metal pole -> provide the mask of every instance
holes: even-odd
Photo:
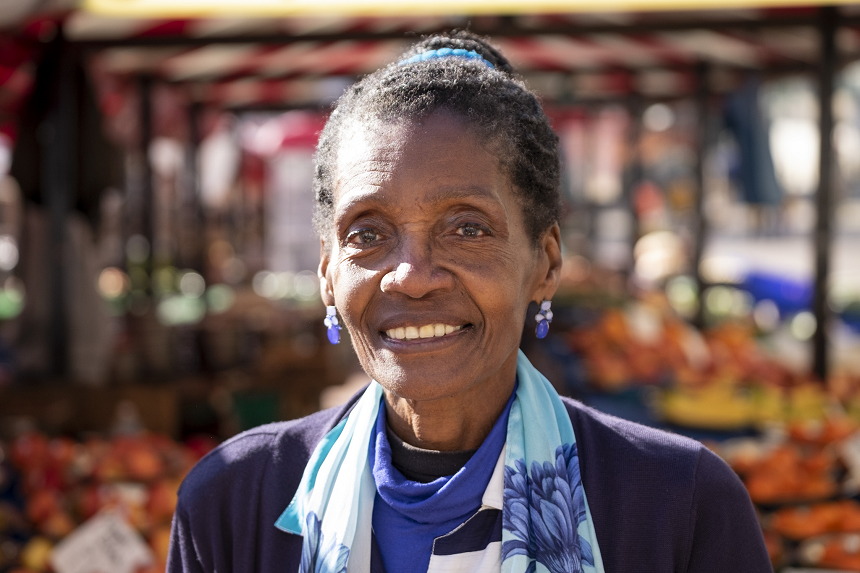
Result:
[[[184,215],[188,217],[187,222],[195,227],[194,240],[194,248],[192,258],[192,267],[201,273],[205,273],[206,269],[205,246],[205,222],[201,196],[201,188],[199,154],[202,139],[200,125],[203,106],[200,102],[195,101],[188,106],[189,136],[188,160],[189,170],[189,182],[190,188],[189,201]]]
[[[77,194],[77,164],[79,145],[77,123],[78,101],[77,50],[70,49],[59,29],[54,49],[58,57],[58,68],[56,77],[57,95],[44,122],[39,128],[44,155],[41,166],[44,203],[47,211],[49,228],[47,261],[49,282],[50,326],[49,342],[50,356],[50,374],[56,378],[64,378],[68,373],[69,362],[68,317],[68,305],[66,288],[67,262],[67,217],[69,208]]]
[[[813,311],[817,326],[813,338],[813,372],[822,381],[826,380],[828,368],[828,342],[827,338],[830,315],[827,303],[830,261],[831,225],[833,169],[833,147],[832,143],[833,117],[832,104],[836,63],[836,52],[835,39],[837,23],[837,13],[835,7],[822,7],[820,11],[819,29],[821,46],[821,58],[818,69],[820,117],[820,131],[819,184],[816,197],[817,217],[814,240],[815,244],[815,279],[813,299]]]
[[[706,284],[700,270],[707,230],[707,221],[704,211],[705,178],[704,174],[708,132],[708,105],[710,96],[709,77],[709,66],[707,62],[701,61],[695,67],[697,126],[695,137],[695,152],[696,156],[695,179],[696,192],[694,198],[693,250],[691,263],[693,272],[695,276],[699,298],[699,303],[694,319],[694,324],[699,327],[704,326],[704,297]]]
[[[141,211],[142,223],[142,233],[149,245],[149,255],[145,268],[150,277],[153,270],[154,240],[155,233],[154,221],[153,170],[149,152],[152,140],[152,93],[153,79],[149,76],[141,76],[139,80],[140,100],[139,116],[140,126],[140,140],[142,159]]]
[[[625,205],[631,219],[629,243],[630,251],[630,275],[632,275],[635,267],[634,249],[640,234],[640,224],[635,202],[635,192],[642,180],[643,172],[640,148],[642,129],[643,102],[640,93],[630,92],[628,103],[628,110],[630,121],[628,131],[628,146],[630,150],[624,181],[624,191]]]

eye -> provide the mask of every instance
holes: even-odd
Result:
[[[372,243],[379,239],[379,234],[372,229],[366,228],[350,232],[347,236],[346,241],[347,243],[355,245],[364,245]]]
[[[473,223],[467,223],[460,225],[457,229],[457,233],[462,236],[469,237],[479,237],[487,234],[486,230],[483,226]]]

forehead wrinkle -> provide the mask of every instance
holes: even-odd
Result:
[[[362,125],[351,131],[343,138],[338,147],[335,160],[336,168],[354,169],[368,163],[393,163],[402,152],[402,143],[396,133],[388,133],[389,130],[385,130],[381,133],[366,126]]]
[[[352,190],[340,199],[335,210],[335,219],[338,219],[347,213],[361,206],[368,207],[366,206],[383,205],[388,203],[388,194],[384,192],[380,193],[381,185],[368,184],[363,186],[358,190]]]
[[[429,198],[429,202],[434,205],[447,202],[461,200],[465,200],[477,197],[484,199],[489,199],[498,204],[502,203],[499,199],[497,194],[490,188],[479,185],[470,185],[466,186],[456,185],[443,185],[436,189]]]
[[[365,162],[369,166],[365,169],[358,169],[357,165],[355,169],[349,169],[343,175],[339,177],[336,183],[336,188],[341,191],[345,187],[363,187],[367,186],[376,187],[381,187],[383,183],[391,178],[391,169],[386,166],[385,162]]]

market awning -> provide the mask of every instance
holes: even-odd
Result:
[[[694,3],[687,0],[610,0],[596,3],[592,0],[540,0],[529,2],[517,0],[437,0],[430,2],[423,0],[169,0],[83,0],[83,8],[91,12],[114,16],[148,17],[153,15],[183,17],[207,17],[220,15],[285,17],[302,16],[401,16],[406,15],[489,14],[642,12],[671,10],[754,9],[773,7],[850,4],[850,1],[824,2],[810,2],[806,0],[701,0]]]
[[[215,1],[193,0],[84,0],[78,9],[54,14],[48,24],[61,21],[66,41],[82,49],[105,93],[131,78],[146,76],[182,88],[189,100],[225,108],[286,108],[325,104],[341,94],[344,84],[391,61],[419,35],[464,27],[492,37],[531,84],[549,101],[585,101],[627,96],[630,92],[653,98],[687,97],[694,91],[696,62],[710,63],[713,91],[731,90],[749,70],[783,73],[814,70],[819,54],[816,8],[804,1],[804,7],[767,6],[769,2],[734,1],[744,9],[714,10],[715,2],[699,4],[691,11],[689,3],[636,1],[600,4],[601,12],[592,12],[595,3],[537,2],[508,7],[503,2],[459,2],[455,10],[445,3],[331,2],[298,3],[281,0]],[[33,63],[50,32],[31,30],[45,15],[32,15],[3,40],[16,48],[0,55],[0,112],[12,118],[32,79]],[[860,59],[860,6],[839,7],[841,25],[836,44],[841,62]],[[243,16],[229,15],[241,3]],[[270,12],[255,14],[254,5]],[[118,98],[114,93],[107,105],[114,105]],[[365,12],[378,14],[374,17],[354,15]],[[396,16],[378,16],[394,9]]]
[[[718,92],[736,86],[738,75],[752,70],[776,72],[813,71],[819,56],[816,8],[677,11],[621,14],[515,14],[502,17],[491,16],[303,17],[292,18],[216,17],[178,19],[115,17],[84,10],[73,13],[65,22],[67,40],[88,50],[103,72],[118,77],[151,76],[165,82],[187,88],[190,98],[224,107],[271,106],[293,107],[329,101],[342,91],[342,84],[328,79],[336,76],[349,81],[389,63],[410,42],[421,35],[464,26],[493,38],[517,67],[548,100],[580,100],[624,96],[634,91],[647,97],[681,97],[691,94],[695,83],[692,71],[697,62],[708,62],[714,71],[712,88]],[[842,62],[860,58],[860,8],[840,8],[843,22],[836,42]]]

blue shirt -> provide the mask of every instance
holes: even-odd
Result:
[[[453,476],[441,477],[429,483],[420,483],[407,479],[392,465],[391,450],[386,431],[386,408],[382,405],[376,422],[375,439],[369,451],[369,459],[377,489],[372,519],[374,533],[386,571],[402,573],[427,573],[435,538],[451,533],[479,510],[482,498],[506,440],[508,415],[515,396],[515,390],[511,395],[505,408],[481,446],[467,463]]]

